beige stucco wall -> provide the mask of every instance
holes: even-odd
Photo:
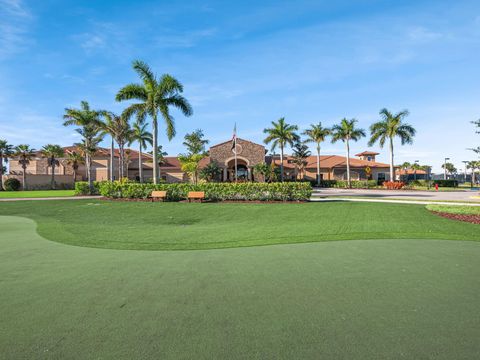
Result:
[[[27,185],[27,189],[35,190],[40,189],[50,189],[51,179],[51,175],[41,174],[28,174],[26,179]],[[55,175],[55,181],[57,185],[57,188],[73,188],[74,181],[72,175]],[[8,178],[16,178],[22,183],[23,179],[22,175],[8,175],[2,175],[2,185]]]

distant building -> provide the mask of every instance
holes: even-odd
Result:
[[[252,170],[255,165],[263,163],[280,167],[280,155],[268,155],[265,146],[243,139],[237,138],[237,179],[243,181],[263,181],[262,177],[256,177]],[[350,159],[351,180],[365,180],[369,179],[383,181],[389,179],[389,165],[376,161],[377,152],[365,151]],[[235,157],[230,140],[210,147],[208,156],[201,160],[200,165],[201,169],[211,162],[216,162],[222,171],[219,181],[234,181]],[[320,160],[320,166],[321,180],[346,180],[346,157],[337,155],[321,155]],[[42,157],[40,152],[33,158],[27,168],[29,186],[40,188],[49,186],[50,182],[51,169],[48,165],[47,159]],[[189,180],[187,175],[182,170],[178,157],[166,156],[160,164],[160,174],[163,181],[170,182],[185,182]],[[92,178],[96,181],[108,180],[110,168],[110,148],[99,148],[92,160]],[[66,158],[61,158],[55,170],[57,184],[73,185],[73,168],[67,164]],[[138,154],[137,150],[127,149],[126,154],[128,158],[128,179],[139,180]],[[283,159],[284,171],[284,179],[291,180],[298,178],[299,174],[291,156],[287,155]],[[304,179],[315,181],[317,170],[317,156],[309,156],[306,160]],[[145,179],[151,179],[153,172],[152,156],[148,154],[142,154],[142,166]],[[20,179],[23,170],[18,162],[13,159],[10,163],[10,174],[5,177],[16,177]],[[116,180],[119,176],[119,152],[116,148],[114,155],[114,174]],[[77,171],[77,181],[86,180],[86,169],[82,163]],[[75,151],[80,151],[74,146],[63,148],[66,154]]]

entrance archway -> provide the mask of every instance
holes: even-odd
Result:
[[[237,181],[247,181],[251,180],[251,172],[248,166],[248,160],[240,158],[237,158]],[[226,162],[226,181],[235,181],[235,159],[231,159]]]

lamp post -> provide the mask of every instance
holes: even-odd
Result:
[[[468,182],[467,181],[467,163],[468,165],[469,161],[461,161],[463,162],[465,167],[464,170],[464,183]]]
[[[450,160],[450,158],[446,157],[444,160],[444,180],[447,180],[447,171],[446,166],[447,160]]]

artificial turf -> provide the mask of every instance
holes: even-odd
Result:
[[[5,359],[316,359],[476,359],[480,351],[480,243],[467,241],[406,240],[344,241],[197,251],[124,251],[78,247],[47,241],[36,234],[34,222],[26,218],[0,216],[0,355]],[[48,214],[66,212],[72,223],[81,224],[85,219],[81,211],[72,214],[70,208],[43,202]],[[150,204],[108,204],[104,209],[112,211],[111,219],[122,213],[115,206],[127,209]],[[426,224],[416,207],[406,206],[405,210],[420,218],[422,226]],[[211,211],[209,206],[191,205],[195,212]],[[346,204],[352,207],[352,214],[369,208],[355,204]],[[318,216],[314,209],[325,204],[308,204],[305,208]],[[107,233],[120,223],[116,221],[103,231]],[[383,204],[376,205],[385,211],[395,209]],[[370,215],[380,216],[381,211],[370,210]],[[315,218],[318,222],[328,223],[331,219]],[[95,224],[82,224],[96,232]],[[84,204],[87,209],[102,207]],[[345,220],[344,231],[350,230]],[[261,207],[261,214],[270,212]],[[3,213],[7,207],[0,203]]]
[[[0,199],[3,198],[38,198],[59,197],[63,197],[74,196],[74,190],[27,190],[25,191],[0,191]]]
[[[37,222],[39,234],[48,239],[73,245],[117,249],[162,250],[204,249],[337,240],[380,239],[427,239],[480,240],[479,226],[438,217],[420,205],[334,202],[322,203],[252,204],[210,203],[203,204],[148,202],[127,202],[92,200],[71,201],[13,202],[0,204],[0,215],[13,215],[31,218]]]

